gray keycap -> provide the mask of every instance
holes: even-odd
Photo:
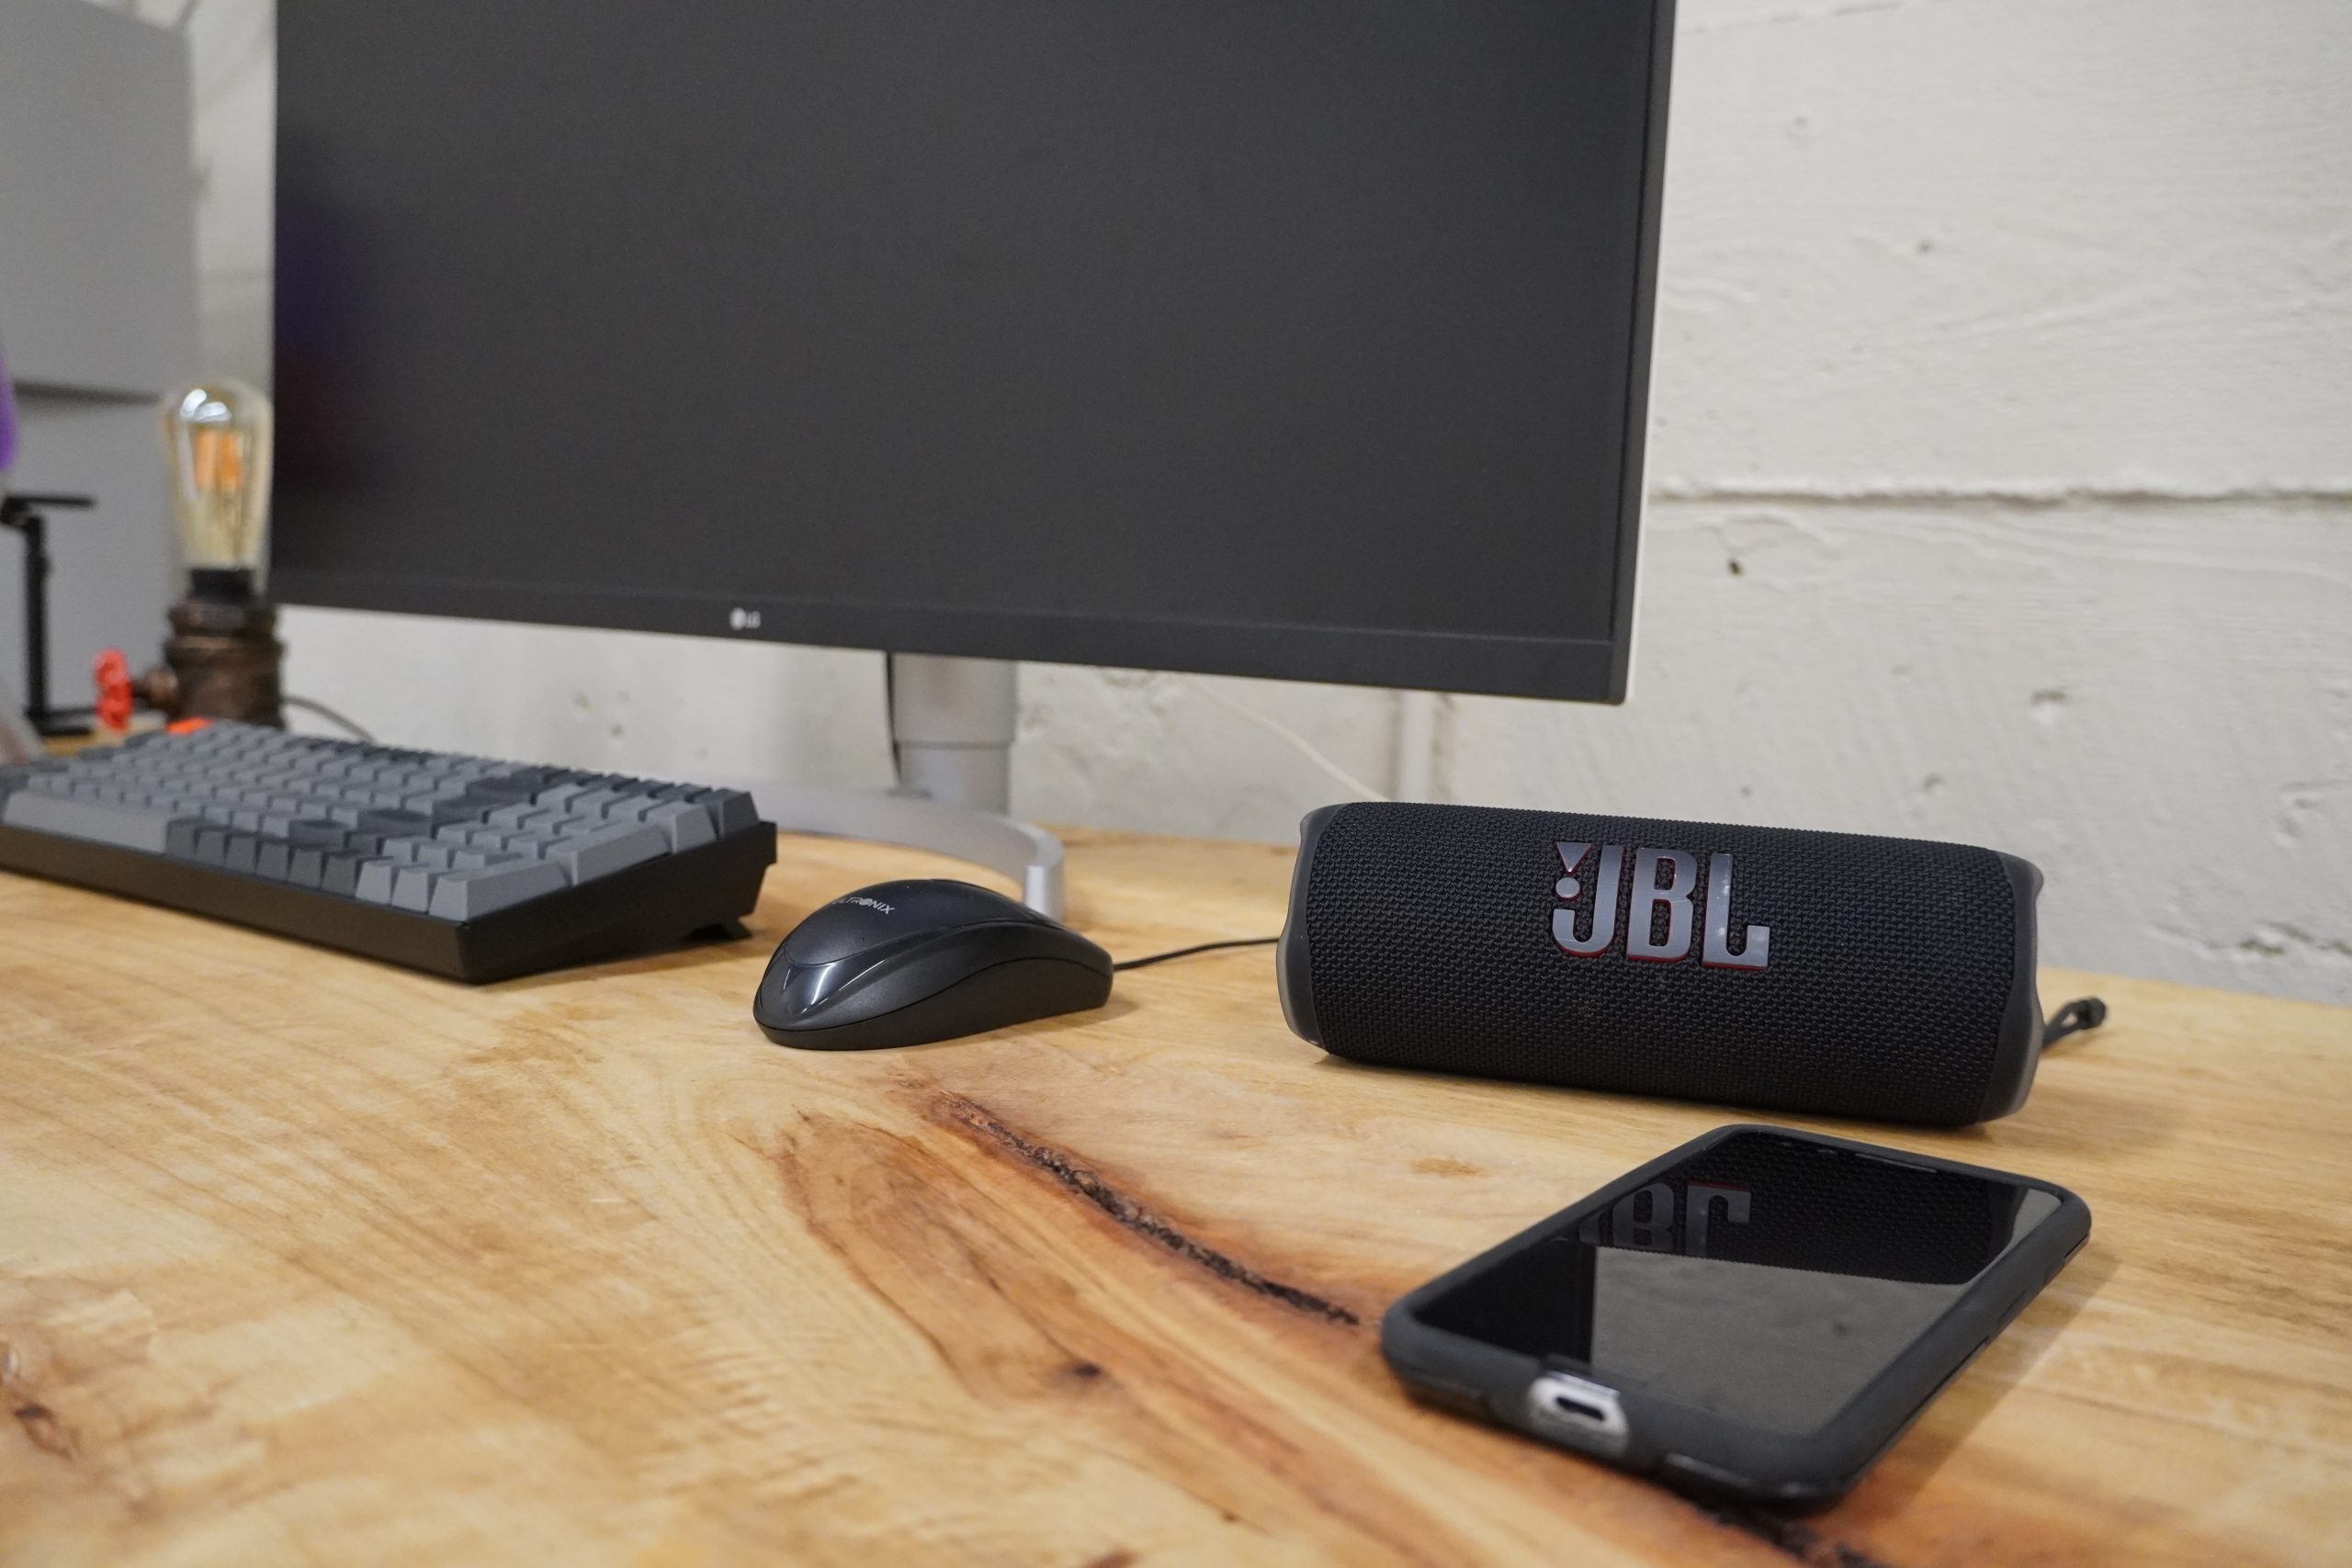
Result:
[[[584,834],[557,840],[546,852],[544,860],[561,868],[569,880],[575,884],[584,883],[667,853],[669,844],[662,830],[640,825],[616,825]]]
[[[565,804],[564,810],[574,816],[585,816],[600,819],[605,807],[622,797],[622,792],[609,787],[602,787],[583,791]]]
[[[401,840],[387,840],[383,852],[394,856],[403,864],[436,869],[448,869],[456,846],[439,840],[409,838]]]
[[[0,810],[0,820],[10,826],[160,854],[165,852],[174,815],[168,810],[74,800],[28,790],[10,794]]]
[[[381,844],[380,853],[399,864],[445,868],[448,846],[428,838],[405,836],[387,837]]]
[[[195,858],[199,863],[216,867],[223,864],[228,830],[218,826],[209,826],[200,829],[196,837]]]
[[[454,871],[441,876],[434,887],[429,912],[436,918],[456,921],[476,919],[527,900],[562,890],[567,885],[563,871],[550,863],[526,860],[514,860],[483,868]]]
[[[395,874],[391,901],[392,907],[422,913],[429,909],[433,886],[440,873],[436,870],[415,866],[400,868]]]
[[[673,852],[679,852],[714,841],[716,835],[710,817],[703,807],[685,801],[671,801],[654,806],[644,817],[645,824],[663,831]]]
[[[289,880],[289,858],[291,846],[281,839],[263,840],[257,848],[255,873],[267,879],[278,881]]]
[[[359,864],[354,896],[360,900],[379,904],[390,904],[393,894],[395,874],[399,868],[390,860],[378,858],[366,861]]]
[[[31,762],[0,766],[0,796],[26,786],[36,777],[64,771],[66,764],[62,759],[42,759]]]
[[[287,880],[297,886],[314,889],[322,886],[323,874],[324,852],[317,848],[295,847],[289,851]]]

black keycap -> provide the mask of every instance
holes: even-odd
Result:
[[[430,836],[434,824],[431,818],[422,813],[400,808],[384,807],[363,810],[356,826],[358,829],[389,837],[408,836]]]
[[[252,874],[256,871],[256,861],[260,840],[258,835],[243,831],[232,831],[225,837],[223,864],[230,871]]]
[[[324,892],[352,898],[356,894],[358,867],[373,855],[345,851],[327,852],[323,856],[320,886]]]

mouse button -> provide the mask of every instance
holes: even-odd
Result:
[[[1046,921],[1046,925],[1050,934],[1039,940],[1039,955],[1057,958],[1098,972],[1106,977],[1113,973],[1115,964],[1110,953],[1099,944],[1088,938],[1056,922]]]
[[[884,944],[900,931],[891,920],[889,911],[865,908],[838,900],[809,914],[785,938],[778,953],[788,964],[798,965],[827,964],[845,959]]]
[[[976,973],[1018,959],[1044,956],[1030,927],[1009,921],[922,933],[890,944],[887,950],[859,954],[832,965],[786,971],[780,994],[786,1017],[820,1018],[826,1026],[853,1021],[904,1007],[956,986]],[[811,977],[797,987],[795,980],[802,973]]]
[[[821,964],[840,960],[900,938],[1004,919],[1022,908],[983,887],[947,879],[904,879],[865,886],[834,899],[808,915],[786,939],[782,948],[789,963]]]
[[[787,964],[779,979],[768,989],[774,1010],[785,1017],[798,1016],[820,1005],[873,966],[872,955],[862,953],[829,962]]]
[[[818,1005],[853,987],[863,976],[899,966],[909,953],[938,941],[942,933],[936,930],[906,931],[887,928],[877,931],[865,928],[875,939],[853,946],[830,941],[805,944],[796,951],[790,937],[778,948],[763,979],[762,991],[787,1011],[799,1011]]]

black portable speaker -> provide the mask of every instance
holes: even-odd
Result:
[[[2045,1035],[2035,981],[2037,868],[2016,856],[1962,845],[1812,831],[1453,806],[1351,803],[1307,817],[1277,965],[1285,1019],[1300,1036],[1354,1061],[1551,1084],[1919,1123],[1959,1125],[2007,1115],[2025,1102]],[[2051,1034],[2097,1022],[2105,1010],[2093,999]]]

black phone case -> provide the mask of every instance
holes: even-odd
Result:
[[[1804,1506],[1823,1505],[1844,1494],[1958,1373],[2032,1300],[2089,1236],[2091,1211],[2078,1196],[2052,1183],[1923,1155],[1759,1123],[1722,1126],[1659,1156],[1402,1297],[1381,1320],[1381,1348],[1392,1369],[1418,1396],[1689,1491],[1753,1502]],[[1526,1409],[1530,1384],[1555,1369],[1540,1359],[1429,1326],[1418,1314],[1430,1300],[1476,1274],[1584,1221],[1732,1134],[1763,1133],[2049,1192],[2061,1207],[1992,1265],[1956,1303],[1820,1429],[1802,1436],[1766,1430],[1657,1396],[1637,1384],[1611,1385],[1626,1419],[1623,1447],[1536,1424]]]

